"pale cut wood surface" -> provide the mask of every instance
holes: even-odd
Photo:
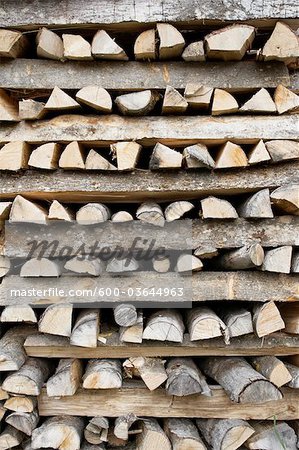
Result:
[[[279,420],[291,420],[299,418],[299,393],[294,389],[282,388],[285,397],[281,400],[268,402],[264,404],[239,404],[232,402],[220,387],[212,387],[213,397],[204,396],[200,394],[180,398],[167,395],[164,389],[159,388],[151,392],[145,387],[141,387],[138,383],[129,383],[121,389],[87,391],[81,389],[74,396],[57,399],[48,398],[44,389],[38,399],[40,416],[60,415],[67,410],[69,415],[94,416],[100,411],[104,416],[115,417],[126,414],[128,410],[138,416],[178,417],[227,418],[260,419],[268,419],[273,420],[274,416]]]

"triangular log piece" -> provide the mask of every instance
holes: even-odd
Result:
[[[242,60],[247,50],[249,50],[254,39],[255,35],[255,27],[243,24],[234,24],[212,32],[205,37],[206,53],[208,58],[213,59],[220,59],[225,61],[236,60]]]
[[[98,59],[100,59],[126,61],[129,60],[125,52],[109,35],[105,30],[99,30],[94,36],[92,42],[91,51],[93,56]]]
[[[55,261],[45,258],[31,258],[22,265],[20,272],[20,277],[58,277],[62,274],[62,269],[59,263]]]
[[[138,270],[139,266],[139,264],[137,260],[130,256],[131,257],[125,257],[120,259],[119,257],[113,258],[107,263],[106,270],[107,273],[121,274],[127,272],[132,272]]]
[[[88,389],[104,389],[121,388],[122,384],[122,370],[121,361],[114,359],[93,359],[88,362],[86,370],[83,377],[83,388]]]
[[[36,40],[37,46],[37,56],[44,58],[58,60],[63,60],[64,56],[64,51],[62,39],[55,33],[43,27],[37,34]]]
[[[6,450],[11,449],[20,445],[26,436],[21,432],[17,430],[13,427],[9,425],[7,425],[3,430],[0,435],[0,447],[2,450]]]
[[[93,276],[99,276],[103,272],[104,268],[102,262],[98,259],[93,258],[88,255],[84,256],[85,255],[79,255],[73,258],[72,258],[65,263],[64,268],[72,272],[82,274],[87,274]]]
[[[242,270],[261,266],[263,262],[264,258],[264,250],[260,244],[254,244],[250,245],[247,245],[235,250],[231,250],[224,254],[219,258],[217,260],[216,264],[221,268],[227,270]]]
[[[116,323],[120,326],[125,327],[131,326],[136,324],[138,316],[137,313],[136,307],[134,305],[127,303],[123,303],[125,304],[120,304],[116,306],[113,310],[114,319]]]
[[[23,346],[24,342],[28,335],[32,334],[33,330],[30,326],[20,326],[11,328],[1,337],[0,342],[0,368],[1,372],[8,371],[14,371],[19,369],[24,363],[26,359],[26,354]]]
[[[167,85],[164,96],[162,107],[162,114],[181,114],[185,112],[188,106],[188,103],[186,99],[175,89],[171,86]]]
[[[171,203],[166,207],[165,212],[165,217],[167,222],[171,222],[181,218],[188,212],[195,208],[194,207],[193,203],[192,203],[188,201],[177,201],[172,203]]]
[[[298,113],[299,111],[299,96],[291,91],[281,84],[279,85],[278,85],[274,93],[274,101],[276,105],[277,110],[279,114],[287,113]]]
[[[296,444],[297,440],[295,432],[287,423],[281,421],[277,422],[268,421],[270,422],[251,421],[250,423],[254,430],[254,434],[247,440],[245,445],[247,449],[256,450],[262,449],[265,450],[273,450],[280,447],[290,450],[296,450],[297,446]]]
[[[40,146],[35,149],[31,152],[30,157],[28,163],[29,166],[38,168],[43,169],[54,170],[58,168],[58,163],[60,152],[60,146],[56,143],[48,143]]]
[[[32,449],[38,449],[46,447],[54,448],[64,450],[80,450],[81,439],[83,434],[84,424],[83,418],[79,417],[73,417],[69,415],[64,416],[61,416],[48,418],[43,422],[41,426],[33,431],[31,443]]]
[[[157,143],[154,148],[151,156],[149,166],[150,170],[180,168],[182,164],[183,155],[179,152],[172,149],[160,143]]]
[[[183,343],[183,340],[185,327],[180,313],[174,310],[169,310],[165,309],[156,312],[151,315],[147,321],[146,326],[143,333],[143,339],[162,341],[177,342]]]
[[[167,379],[165,388],[168,395],[180,396],[179,397],[197,394],[201,394],[209,396],[213,396],[204,376],[191,358],[171,358],[168,363],[166,370],[168,378]]]
[[[120,327],[119,332],[119,336],[120,342],[135,343],[142,343],[143,329],[143,313],[139,311],[137,316],[137,320],[135,324],[131,326]]]
[[[194,250],[194,255],[199,257],[201,259],[210,259],[216,257],[218,254],[218,249],[212,245],[210,244],[204,244]]]
[[[282,186],[273,191],[270,195],[271,200],[275,207],[284,212],[290,214],[295,215],[299,215],[299,184],[291,184],[289,185]]]
[[[287,383],[287,386],[291,388],[298,389],[299,387],[299,367],[293,364],[286,362],[285,365],[291,376],[291,380]]]
[[[248,157],[248,161],[250,165],[253,165],[262,163],[267,162],[271,160],[271,158],[269,154],[263,141],[261,140],[256,144],[255,144],[251,150],[249,152]]]
[[[292,246],[282,246],[266,251],[262,267],[263,272],[264,271],[280,273],[290,273],[292,256]]]
[[[34,411],[34,410],[37,405],[37,401],[36,397],[24,396],[20,396],[16,395],[10,397],[5,401],[4,406],[7,409],[11,411],[20,412],[25,412],[29,413]]]
[[[190,62],[200,62],[205,61],[206,57],[205,56],[204,45],[203,41],[197,41],[189,44],[184,50],[182,54],[182,57],[185,61]]]
[[[15,31],[11,30],[1,29],[0,32],[0,57],[13,58],[19,58],[25,55],[28,48],[29,44],[27,37],[19,31]]]
[[[137,449],[140,450],[151,450],[155,449],[164,450],[171,450],[172,447],[168,438],[158,423],[156,419],[151,418],[147,419],[143,419],[141,424],[142,433],[138,434],[136,439]]]
[[[155,60],[157,55],[156,54],[156,29],[149,29],[141,33],[137,38],[134,45],[134,52],[136,60]]]
[[[70,338],[70,344],[72,345],[84,347],[88,348],[92,348],[97,347],[97,342],[100,326],[100,315],[98,309],[89,309],[85,310],[81,310],[74,325]]]
[[[112,215],[111,220],[112,222],[119,223],[131,221],[135,220],[134,219],[133,217],[129,212],[125,211],[119,211]]]
[[[122,114],[125,115],[139,116],[148,114],[152,110],[159,99],[160,98],[159,94],[154,91],[148,90],[137,92],[121,95],[115,98],[115,103]]]
[[[164,420],[164,430],[171,442],[173,450],[206,450],[206,446],[203,442],[195,425],[190,419],[168,418]]]
[[[59,202],[55,199],[51,204],[49,209],[48,218],[50,220],[61,220],[70,222],[75,220],[75,216],[73,212],[70,208],[64,206]]]
[[[17,101],[12,98],[8,95],[4,89],[0,89],[0,120],[3,121],[19,121],[20,119],[18,111],[18,105]]]
[[[177,259],[175,270],[180,273],[185,273],[189,272],[191,275],[191,272],[195,272],[200,271],[203,269],[203,265],[201,261],[198,257],[191,254],[181,254]]]
[[[228,343],[229,337],[227,328],[224,322],[220,318],[213,310],[208,307],[203,306],[191,309],[187,312],[187,325],[190,337],[190,341],[194,341],[207,339],[211,339],[217,337],[224,336],[226,342]]]
[[[6,144],[0,149],[0,170],[15,171],[28,168],[28,161],[30,153],[30,148],[28,144],[24,142],[20,141],[14,141]]]
[[[256,357],[250,358],[250,362],[254,368],[256,370],[262,374],[266,378],[278,387],[280,387],[286,384],[292,380],[292,377],[285,364],[280,360],[276,357],[271,355],[272,356],[266,356]]]
[[[75,394],[81,383],[82,375],[82,362],[78,359],[61,359],[59,362],[54,375],[48,379],[46,387],[48,397],[54,397],[71,396]]]
[[[30,305],[8,305],[10,306],[5,306],[1,314],[0,321],[6,323],[20,322],[31,323],[35,323],[37,322],[37,318],[35,312]]]
[[[0,220],[4,220],[8,219],[12,204],[12,202],[0,202]]]
[[[134,141],[130,141],[126,142],[118,142],[110,145],[111,151],[114,157],[117,161],[117,170],[133,170],[136,166],[138,162],[141,152],[142,146]]]
[[[14,200],[11,209],[9,219],[10,223],[18,222],[22,222],[43,224],[47,224],[47,211],[40,206],[26,199],[20,195],[17,195]]]
[[[165,23],[157,23],[157,29],[160,42],[159,43],[159,59],[164,60],[168,59],[172,59],[178,57],[182,54],[185,45],[185,41],[182,35],[173,25]]]
[[[8,257],[1,255],[0,256],[0,278],[4,277],[9,271],[10,269],[10,259]]]
[[[221,169],[239,167],[247,167],[248,163],[247,157],[243,149],[238,145],[229,141],[222,145],[216,158],[215,169]]]
[[[54,304],[47,307],[43,313],[40,319],[38,324],[38,328],[39,332],[44,333],[56,335],[69,337],[71,335],[72,323],[72,316],[73,308],[72,304]]]
[[[285,328],[284,331],[288,333],[295,334],[299,334],[299,303],[297,302],[293,302],[291,303],[287,303],[282,305],[280,309],[280,312],[283,320],[285,324]]]
[[[266,89],[262,88],[255,94],[245,103],[243,105],[239,110],[240,112],[261,113],[276,113],[277,111],[276,106],[272,98],[269,93]]]
[[[19,119],[22,120],[34,120],[41,119],[44,117],[45,111],[44,112],[45,103],[38,101],[37,101],[30,99],[24,99],[20,101],[19,102]]]
[[[64,51],[64,58],[71,60],[92,60],[91,50],[91,46],[88,41],[86,41],[83,37],[79,35],[67,34],[63,34],[62,36]]]
[[[7,376],[3,382],[2,387],[3,389],[12,394],[20,394],[36,396],[40,394],[42,386],[47,379],[49,375],[49,364],[47,360],[45,360],[34,358],[28,358],[23,366],[17,371]]]
[[[77,222],[82,225],[87,225],[106,222],[110,219],[111,215],[109,208],[105,205],[101,203],[88,203],[80,208],[77,212],[76,217]]]
[[[270,193],[269,189],[264,189],[252,195],[243,203],[241,205],[238,209],[240,217],[249,218],[273,218],[274,216],[271,206]]]
[[[138,419],[136,415],[132,413],[128,413],[127,415],[116,417],[113,432],[116,437],[116,438],[120,439],[124,441],[128,441],[129,437],[129,430],[130,428]]]
[[[208,109],[210,105],[211,100],[214,89],[212,87],[206,86],[196,83],[187,83],[185,88],[184,95],[190,107],[196,109]]]
[[[254,330],[257,336],[260,337],[266,336],[274,332],[285,328],[285,324],[277,307],[274,302],[270,301],[263,304],[255,305],[253,309],[253,322]]]
[[[79,90],[76,95],[76,100],[81,103],[90,107],[96,110],[104,113],[108,113],[112,112],[112,99],[108,91],[100,86],[94,85],[89,85],[91,86],[86,86]]]
[[[196,423],[202,435],[207,443],[215,450],[232,450],[241,449],[241,445],[255,432],[248,422],[240,419],[197,419]]]
[[[239,106],[235,98],[229,93],[222,89],[215,89],[214,91],[214,95],[213,99],[211,112],[213,117],[214,116],[226,114],[231,114],[238,111],[239,110]]]
[[[215,167],[215,162],[213,158],[212,158],[206,145],[202,144],[196,144],[191,146],[186,147],[183,152],[183,161],[187,168],[202,168],[202,167],[206,168],[211,169]]]
[[[106,159],[99,154],[95,150],[91,149],[88,154],[85,163],[85,169],[88,170],[103,170],[107,171],[116,170],[118,169]]]
[[[47,111],[68,111],[80,108],[80,105],[75,100],[62,90],[59,87],[55,86],[48,100],[45,105],[44,109]]]
[[[238,218],[238,214],[235,208],[226,200],[210,196],[200,201],[202,210],[202,219],[233,219]]]
[[[137,376],[141,378],[147,387],[151,391],[156,389],[164,383],[167,379],[167,374],[164,365],[165,361],[160,358],[153,358],[143,357],[132,357],[125,361],[123,365],[126,375],[130,378]]]
[[[274,60],[284,61],[287,65],[288,64],[296,62],[299,57],[299,43],[298,38],[293,30],[286,24],[278,21],[269,39],[264,46],[261,53],[258,57],[264,59],[265,61]]]
[[[278,162],[282,161],[295,159],[299,159],[299,142],[294,141],[290,140],[273,140],[265,143],[267,149],[271,157],[273,162]]]
[[[253,333],[253,325],[251,312],[244,308],[236,307],[229,307],[225,306],[224,308],[219,311],[219,315],[225,324],[228,330],[228,333],[230,338],[244,335],[248,334]]]
[[[6,417],[5,422],[10,425],[14,427],[16,429],[22,432],[28,436],[31,436],[33,431],[36,427],[39,421],[39,416],[36,410],[32,412],[15,412],[11,413]]]
[[[138,208],[136,212],[136,215],[137,219],[150,224],[157,226],[163,227],[165,223],[165,220],[163,212],[161,206],[154,202],[143,202]]]

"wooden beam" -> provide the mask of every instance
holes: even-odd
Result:
[[[168,84],[177,89],[185,89],[187,83],[195,81],[199,84],[205,85],[208,78],[210,87],[220,88],[235,92],[251,90],[261,88],[275,88],[279,84],[290,86],[290,79],[287,67],[283,63],[277,62],[262,63],[253,61],[233,62],[206,62],[202,64],[196,64],[184,62],[142,62],[142,64],[134,62],[100,62],[96,61],[88,62],[80,62],[68,61],[63,64],[59,61],[36,59],[18,59],[12,61],[8,60],[1,61],[1,87],[12,89],[53,89],[56,85],[63,89],[79,89],[88,85],[97,85],[107,89],[123,91],[145,89],[165,89]],[[24,77],[23,73],[30,73],[30,77]]]
[[[27,337],[24,345],[27,356],[46,358],[80,358],[84,359],[95,358],[106,358],[108,353],[111,358],[123,358],[143,356],[144,357],[185,357],[210,356],[264,356],[273,355],[277,356],[292,355],[298,354],[299,350],[299,336],[294,336],[284,333],[274,333],[262,339],[257,337],[253,334],[230,339],[230,345],[226,345],[222,337],[203,341],[190,341],[188,333],[184,335],[184,340],[182,344],[178,343],[147,341],[143,341],[142,345],[130,344],[126,344],[119,341],[119,336],[116,331],[107,336],[107,340],[106,344],[98,343],[97,348],[84,348],[76,346],[71,346],[68,338],[43,334],[35,334]]]
[[[217,172],[199,171],[155,172],[134,170],[134,173],[100,173],[73,171],[57,171],[50,173],[26,170],[22,173],[14,174],[0,173],[0,199],[6,200],[12,199],[19,194],[33,200],[56,200],[64,202],[83,202],[94,201],[117,202],[142,202],[148,200],[170,201],[174,200],[193,199],[210,195],[233,195],[253,192],[265,188],[279,188],[282,184],[299,184],[299,162],[286,162],[278,166],[258,167],[249,167],[241,172],[233,171]]]
[[[150,303],[161,304],[169,306],[170,302],[178,304],[189,301],[198,302],[212,300],[237,300],[261,302],[271,301],[294,301],[299,300],[299,275],[295,274],[290,275],[259,272],[199,272],[180,284],[183,288],[184,293],[183,297],[173,297],[157,295],[150,296]],[[97,293],[102,289],[111,288],[111,282],[112,278],[106,275],[94,278],[82,277],[62,277],[54,279],[44,278],[21,278],[15,274],[4,278],[0,286],[0,305],[15,304],[47,305],[52,303],[99,304],[99,297]],[[173,287],[177,285],[178,277],[176,273],[169,273],[165,274],[149,272],[139,272],[128,277],[122,277],[119,286],[114,278],[114,287],[120,287],[119,297],[113,297],[101,303],[112,306],[114,302],[144,302],[144,297],[136,295],[136,287],[140,287],[140,282],[142,278],[142,288],[152,288],[156,291],[163,286]],[[132,296],[127,295],[129,288],[133,289]],[[62,295],[59,294],[59,290],[63,290]]]
[[[2,123],[0,127],[0,143],[6,143],[10,141],[25,141],[29,143],[60,142],[70,142],[74,141],[105,145],[119,141],[134,140],[141,144],[152,145],[158,142],[171,146],[178,146],[196,143],[203,140],[207,143],[222,143],[232,138],[237,143],[256,143],[261,139],[269,140],[282,139],[298,139],[298,123],[296,115],[290,116],[254,116],[240,117],[236,116],[217,118],[208,116],[160,117],[124,117],[115,115],[99,116],[63,115],[49,120],[31,121],[23,121],[14,125]]]
[[[141,387],[140,383],[131,382],[120,389],[95,390],[91,391],[81,389],[73,396],[56,399],[47,396],[44,388],[38,399],[38,408],[40,416],[51,416],[62,415],[67,411],[69,415],[89,416],[97,416],[101,410],[101,415],[108,417],[115,417],[124,415],[129,411],[137,416],[169,417],[214,418],[232,418],[255,419],[282,420],[293,420],[299,418],[299,393],[294,389],[283,388],[284,399],[260,404],[239,404],[231,401],[223,389],[217,386],[212,386],[212,396],[195,395],[184,397],[169,396],[164,389],[159,388],[151,392],[145,387]]]

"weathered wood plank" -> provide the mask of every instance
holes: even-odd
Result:
[[[148,301],[157,304],[170,304],[169,302],[180,304],[191,301],[196,302],[214,300],[238,300],[262,302],[269,301],[294,301],[299,300],[299,275],[295,274],[290,275],[258,272],[258,271],[234,272],[205,272],[197,273],[184,283],[182,296],[174,297],[155,295],[159,288],[177,286],[178,277],[176,273],[161,274],[150,272],[140,272],[131,276],[112,278],[106,275],[97,278],[63,277],[53,279],[47,278],[22,278],[16,275],[8,276],[3,279],[0,288],[0,305],[21,304],[44,305],[53,303],[98,304],[102,301],[104,305],[127,301],[139,303]],[[138,295],[136,288],[154,288],[154,295],[147,297]],[[99,292],[104,288],[104,293],[111,288],[119,288],[119,296],[113,295],[100,297]]]
[[[170,201],[184,199],[193,199],[208,195],[232,195],[253,192],[265,188],[276,188],[286,184],[294,184],[299,182],[299,162],[294,161],[266,167],[250,167],[241,171],[224,171],[214,172],[202,171],[154,172],[137,170],[133,173],[101,173],[64,171],[56,171],[52,173],[48,173],[29,170],[16,174],[0,173],[0,199],[11,199],[20,194],[24,195],[29,199],[58,200],[64,202],[81,202],[94,201],[117,202],[138,202],[148,200]]]
[[[127,344],[120,342],[118,333],[114,332],[106,337],[107,341],[105,345],[99,342],[97,348],[85,348],[70,345],[68,338],[43,334],[32,335],[27,338],[24,345],[27,355],[32,357],[53,358],[103,358],[107,357],[107,351],[111,358],[126,358],[135,356],[152,357],[160,356],[160,357],[215,356],[258,356],[273,355],[277,356],[292,355],[298,354],[299,350],[299,336],[294,336],[283,333],[275,333],[262,339],[252,335],[237,337],[231,339],[230,345],[225,344],[223,338],[219,338],[199,341],[190,341],[188,333],[184,336],[184,340],[182,344],[177,343],[149,341],[143,341],[142,345],[136,344]]]
[[[160,142],[169,145],[181,145],[195,143],[203,140],[209,143],[220,143],[231,139],[238,143],[245,143],[256,142],[261,139],[298,139],[299,135],[298,126],[298,120],[296,116],[283,116],[227,117],[217,118],[208,116],[160,117],[123,117],[115,115],[99,116],[63,115],[52,119],[29,122],[22,121],[15,125],[1,123],[0,128],[0,143],[6,143],[10,141],[25,141],[29,143],[58,142],[69,142],[73,141],[108,144],[117,141],[134,140],[142,144],[151,145]]]
[[[90,62],[68,61],[63,64],[59,61],[36,59],[23,59],[19,58],[14,60],[1,61],[1,78],[0,83],[2,88],[27,89],[53,89],[56,85],[63,89],[79,89],[88,85],[98,85],[106,89],[118,90],[163,89],[170,85],[177,89],[184,89],[189,81],[205,85],[208,79],[211,87],[226,89],[233,92],[263,88],[274,88],[280,83],[287,86],[291,83],[287,67],[283,63],[277,62],[258,63],[254,61],[232,62],[208,62],[201,64],[196,64],[184,62],[154,62],[150,63],[126,62],[102,62],[94,61]],[[31,74],[25,77],[24,74]]]
[[[278,420],[293,420],[299,418],[299,394],[295,389],[283,388],[284,399],[260,404],[240,404],[232,402],[220,386],[212,387],[213,396],[192,395],[187,397],[180,397],[168,396],[164,389],[159,388],[151,392],[145,387],[139,387],[140,383],[130,383],[121,389],[101,390],[85,390],[81,389],[73,396],[56,399],[47,396],[44,388],[38,399],[38,407],[40,416],[52,416],[64,414],[66,410],[69,415],[94,416],[100,414],[107,417],[115,417],[124,415],[129,411],[137,416],[170,417],[232,418],[255,419],[261,420],[266,419],[273,420],[274,416]]]

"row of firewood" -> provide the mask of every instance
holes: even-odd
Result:
[[[245,56],[246,52],[250,52],[256,33],[255,27],[244,24],[233,24],[207,34],[204,39],[193,42],[187,46],[183,34],[172,25],[165,23],[158,23],[156,27],[142,32],[137,38],[134,45],[134,55],[136,60],[175,59],[182,57],[186,61],[204,61],[208,59],[218,59],[226,61],[233,60],[240,60]],[[36,35],[36,53],[38,57],[64,61],[68,59],[85,61],[96,59],[127,61],[129,57],[122,47],[104,30],[98,30],[93,37],[91,44],[79,34],[66,33],[62,34],[62,38],[56,33],[46,28],[41,28]],[[288,25],[282,22],[277,22],[273,31],[263,48],[252,52],[256,59],[265,61],[274,60],[284,61],[288,64],[296,64],[299,54],[299,46],[296,34]],[[21,57],[28,54],[30,44],[26,34],[16,31],[1,29],[1,37],[0,56],[12,58]]]

